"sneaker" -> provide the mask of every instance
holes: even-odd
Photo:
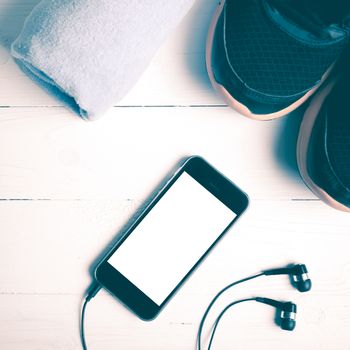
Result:
[[[302,0],[227,0],[221,2],[213,19],[207,40],[206,59],[208,73],[212,84],[229,105],[242,114],[253,119],[266,120],[277,118],[293,111],[312,95],[327,77],[349,40],[349,30],[344,19],[346,13],[350,13],[350,4],[341,5],[342,0]],[[332,4],[335,8],[328,9],[323,3]]]
[[[333,208],[345,211],[350,213],[350,107],[349,102],[350,92],[350,66],[346,73],[337,81],[334,79],[324,86],[316,93],[304,115],[300,128],[297,146],[297,161],[300,173],[304,181],[313,192],[318,197]]]

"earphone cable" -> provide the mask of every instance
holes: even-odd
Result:
[[[244,302],[251,301],[256,301],[256,298],[246,298],[248,299],[244,299],[233,302],[226,306],[221,312],[215,321],[214,324],[211,334],[208,347],[208,350],[210,350],[214,337],[215,334],[219,323],[224,314],[232,307],[237,304]]]
[[[101,288],[101,287],[98,283],[94,283],[89,289],[87,294],[81,305],[79,325],[80,323],[80,337],[83,350],[87,350],[87,344],[86,346],[85,335],[84,327],[85,321],[85,313],[86,307],[88,303],[98,292]]]
[[[214,304],[219,297],[227,290],[236,285],[256,278],[265,275],[265,273],[263,272],[240,280],[234,282],[228,285],[218,292],[212,300],[205,311],[205,312],[200,322],[200,323],[197,335],[197,350],[201,350],[201,337],[204,324],[208,314]]]
[[[87,348],[85,338],[84,327],[85,315],[85,311],[87,304],[89,301],[86,297],[81,305],[81,309],[80,316],[81,314],[80,321],[80,336],[83,350],[87,350]]]

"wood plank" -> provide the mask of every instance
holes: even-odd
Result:
[[[348,253],[350,216],[331,209],[315,198],[300,180],[295,163],[295,142],[303,109],[281,120],[261,124],[244,118],[225,106],[212,89],[205,70],[204,53],[207,28],[218,1],[199,0],[180,26],[159,51],[146,72],[128,95],[100,121],[88,124],[72,114],[28,79],[17,67],[9,55],[8,47],[19,31],[27,14],[39,0],[0,0],[0,100],[0,324],[0,349],[11,350],[26,349],[80,349],[78,326],[79,308],[82,295],[90,283],[94,264],[116,237],[147,197],[179,159],[192,154],[202,155],[249,194],[252,204],[247,212],[203,263],[156,320],[149,323],[141,322],[103,290],[88,307],[86,317],[86,335],[89,349],[194,349],[197,326],[205,308],[215,293],[226,284],[264,269],[295,262],[307,263],[313,283],[312,293],[299,294],[291,286],[286,276],[262,278],[237,287],[222,298],[210,316],[209,321],[229,302],[237,298],[257,295],[295,301],[298,305],[297,329],[292,333],[281,332],[273,323],[274,313],[272,308],[254,303],[238,307],[223,320],[213,348],[228,349],[276,349],[349,350],[350,257]]]
[[[349,323],[348,309],[343,307],[344,298],[334,292],[328,295],[307,297],[299,301],[299,311],[296,330],[291,333],[281,331],[273,323],[273,310],[265,306],[256,304],[247,304],[232,311],[224,320],[217,334],[215,348],[224,349],[240,348],[248,350],[263,349],[323,349],[342,350],[347,349],[350,339],[348,331]],[[198,307],[199,303],[193,300],[181,301],[181,308],[170,307],[155,321],[147,323],[138,320],[109,297],[102,292],[88,306],[86,316],[86,333],[88,349],[104,350],[109,349],[167,349],[171,350],[184,349],[194,349],[195,337],[199,320],[203,309]],[[0,295],[0,347],[7,350],[28,349],[48,349],[67,350],[80,349],[78,328],[79,296],[55,295]]]
[[[0,201],[0,225],[2,232],[0,239],[0,293],[82,293],[88,286],[91,279],[89,271],[100,255],[115,239],[117,234],[137,210],[139,203],[125,199],[109,199],[73,201],[63,200],[37,201]],[[316,282],[315,291],[323,293],[324,288],[332,288],[339,293],[349,294],[349,278],[350,258],[348,254],[350,218],[347,214],[330,209],[320,202],[312,201],[262,201],[254,200],[247,212],[198,270],[184,289],[186,293],[202,294],[211,293],[232,280],[254,273],[259,269],[292,262],[303,262],[307,264]],[[274,291],[279,292],[289,286],[285,278],[277,277],[275,286],[270,279]]]
[[[348,215],[332,210],[315,201],[254,201],[249,211],[215,249],[154,322],[147,323],[140,321],[103,290],[88,307],[86,317],[86,332],[89,349],[193,349],[198,323],[206,306],[217,291],[228,283],[266,268],[276,267],[291,262],[303,262],[307,264],[314,283],[311,294],[302,294],[295,291],[285,276],[264,277],[236,287],[222,298],[209,318],[208,327],[215,316],[227,303],[238,298],[257,295],[292,301],[298,304],[297,330],[292,333],[281,332],[273,323],[274,312],[272,308],[254,303],[238,307],[225,318],[217,335],[216,346],[221,349],[231,349],[233,344],[246,349],[293,349],[297,348],[345,350],[350,340],[349,332],[350,320],[348,311],[350,292],[349,221]],[[130,201],[110,200],[92,201],[12,201],[0,202],[0,223],[3,233],[0,238],[0,348],[8,350],[27,349],[79,349],[78,327],[79,305],[81,297],[90,280],[88,271],[92,261],[113,239],[116,231],[120,228],[135,209]]]
[[[311,199],[315,198],[301,181],[295,166],[295,141],[299,120],[298,115],[267,123],[259,123],[242,117],[228,108],[222,107],[198,108],[115,108],[99,121],[91,123],[84,122],[63,108],[0,108],[0,172],[2,179],[0,186],[2,199],[19,198],[57,198],[72,199],[76,198],[123,197],[137,198],[146,195],[148,191],[154,187],[180,158],[187,155],[198,154],[206,158],[240,186],[254,199]]]

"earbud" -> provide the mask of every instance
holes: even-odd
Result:
[[[272,275],[282,275],[284,274],[289,275],[293,285],[301,292],[306,292],[310,290],[312,286],[311,281],[308,276],[308,270],[304,264],[296,264],[283,268],[271,269],[263,271],[259,273],[231,283],[219,291],[212,300],[205,311],[200,323],[197,338],[198,350],[201,350],[201,338],[203,326],[209,312],[216,301],[223,293],[234,286],[265,275],[267,276]],[[220,320],[227,310],[239,303],[249,301],[255,301],[275,307],[279,312],[278,318],[281,329],[289,331],[293,331],[296,324],[295,317],[296,319],[297,306],[291,302],[282,302],[267,298],[256,297],[258,298],[254,298],[244,299],[233,302],[226,306],[216,319],[210,340],[208,350],[210,350],[211,345]]]
[[[292,277],[293,285],[301,292],[305,292],[310,290],[312,286],[311,280],[309,279],[308,275],[308,271],[305,265],[303,264],[296,264],[292,266],[284,268],[272,269],[263,271],[264,276],[265,275],[278,275],[285,274],[290,275],[291,279]]]
[[[295,327],[296,323],[295,318],[296,318],[297,308],[296,304],[295,304],[291,302],[282,302],[267,298],[256,297],[256,301],[259,302],[263,303],[269,305],[270,305],[276,308],[280,311],[280,325],[281,329],[289,331],[293,331]]]

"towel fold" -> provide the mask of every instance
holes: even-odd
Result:
[[[42,0],[29,15],[20,34],[12,45],[12,54],[24,71],[84,118],[94,119],[102,114],[129,91],[145,69],[158,49],[166,38],[192,6],[194,0],[48,0]]]

